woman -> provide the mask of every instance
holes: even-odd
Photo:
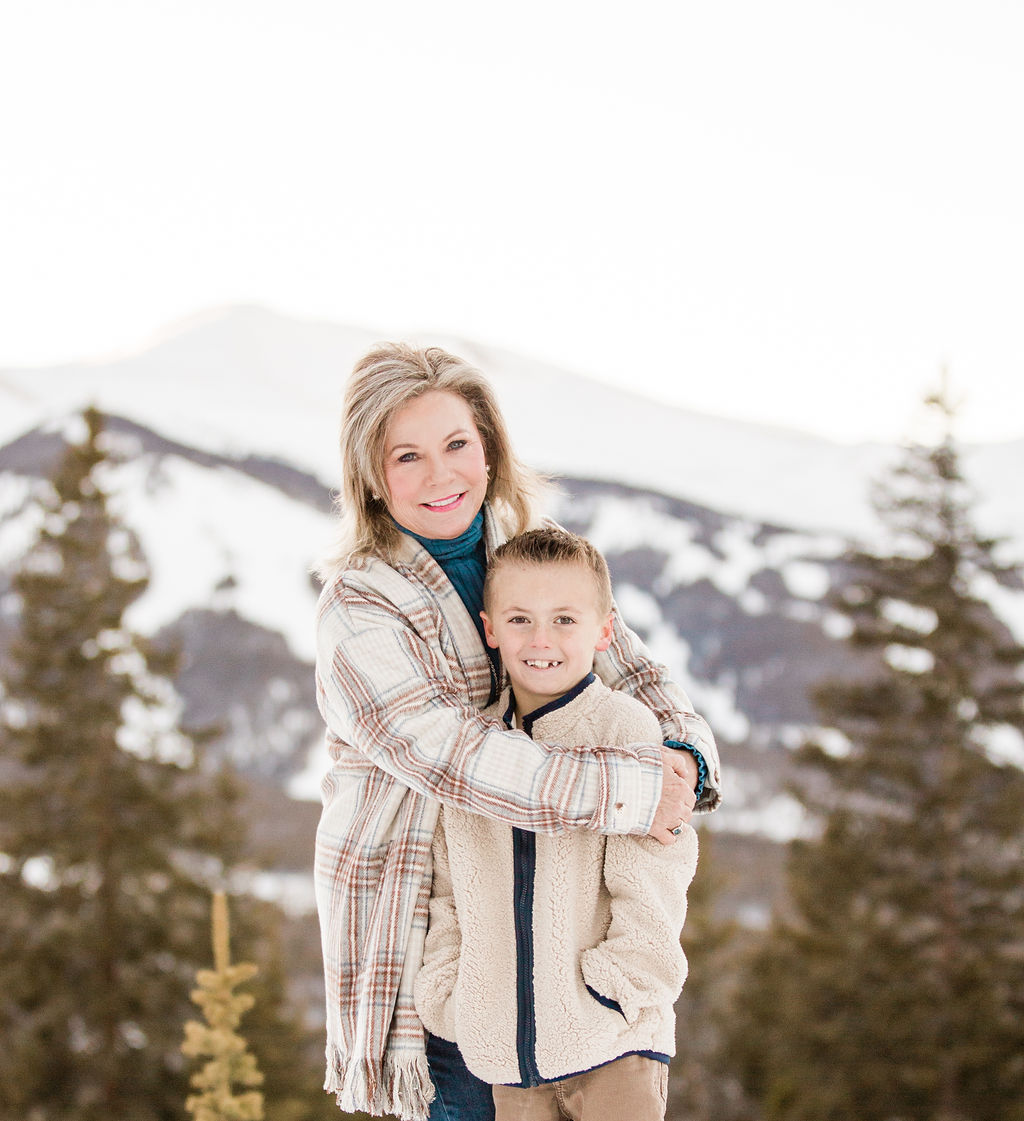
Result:
[[[323,783],[323,812],[317,835],[316,884],[327,989],[327,1089],[336,1092],[341,1108],[423,1119],[436,1086],[432,1120],[486,1121],[493,1116],[489,1088],[468,1074],[454,1046],[426,1037],[413,1005],[412,986],[422,955],[429,900],[431,837],[441,801],[535,832],[582,828],[609,833],[648,833],[667,844],[694,809],[713,809],[719,799],[719,764],[713,736],[687,699],[616,616],[615,638],[594,668],[607,683],[635,694],[658,715],[667,742],[688,750],[669,751],[660,745],[551,747],[482,719],[478,710],[497,694],[501,671],[481,639],[482,586],[486,557],[505,538],[534,524],[540,480],[516,460],[493,393],[480,372],[445,351],[387,343],[357,362],[346,392],[341,435],[343,533],[336,555],[321,568],[324,585],[317,611],[317,693],[333,764]]]

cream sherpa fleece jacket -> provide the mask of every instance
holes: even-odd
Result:
[[[639,836],[605,836],[587,830],[548,835],[527,832],[445,805],[433,840],[433,884],[424,959],[415,984],[416,1008],[429,1032],[457,1043],[471,1072],[493,1084],[532,1085],[580,1072],[632,1052],[674,1055],[674,1006],[688,966],[678,940],[686,912],[686,891],[696,869],[697,837],[688,825],[672,847]],[[639,702],[588,675],[572,692],[524,719],[524,728],[540,741],[569,745],[661,742],[658,720]],[[507,694],[485,713],[510,723],[512,710]]]

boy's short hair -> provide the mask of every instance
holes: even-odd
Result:
[[[504,565],[576,564],[588,569],[594,577],[599,612],[603,614],[611,612],[613,605],[612,585],[608,566],[600,551],[590,542],[579,535],[557,527],[546,527],[526,531],[509,539],[495,550],[487,566],[483,596],[485,609],[488,609],[496,576]]]

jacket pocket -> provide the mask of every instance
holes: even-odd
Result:
[[[603,1006],[619,1013],[625,1021],[625,1014],[620,1004],[616,1001],[599,993],[588,984],[584,983],[589,994],[599,1003]]]

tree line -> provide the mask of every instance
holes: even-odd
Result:
[[[128,628],[124,615],[149,586],[149,569],[137,538],[111,508],[108,492],[115,455],[98,410],[86,410],[50,480],[34,496],[37,536],[11,582],[18,623],[0,675],[0,1118],[4,1121],[167,1121],[183,1118],[191,1071],[181,1047],[197,973],[210,965],[209,919],[211,892],[229,891],[244,854],[245,824],[238,812],[240,782],[227,765],[215,764],[204,748],[216,729],[182,729],[172,681],[177,658]],[[254,1001],[245,1030],[265,1079],[264,1105],[267,1121],[307,1121],[338,1116],[322,1085],[322,1048],[304,1010],[290,997],[280,935],[282,916],[273,905],[244,897],[235,901],[237,938],[260,970],[250,986]]]
[[[684,938],[704,979],[680,1004],[703,1049],[703,1065],[689,1081],[678,1117],[724,1121],[1022,1121],[1024,1108],[1024,649],[996,608],[1001,590],[1024,591],[1020,567],[1000,561],[1001,543],[978,532],[945,393],[926,402],[938,421],[939,439],[908,447],[873,495],[885,541],[875,550],[851,546],[845,556],[847,576],[830,593],[828,606],[844,620],[855,659],[847,676],[821,683],[813,696],[822,730],[799,749],[793,793],[803,809],[805,830],[788,845],[785,895],[765,930],[743,932],[703,918]]]

